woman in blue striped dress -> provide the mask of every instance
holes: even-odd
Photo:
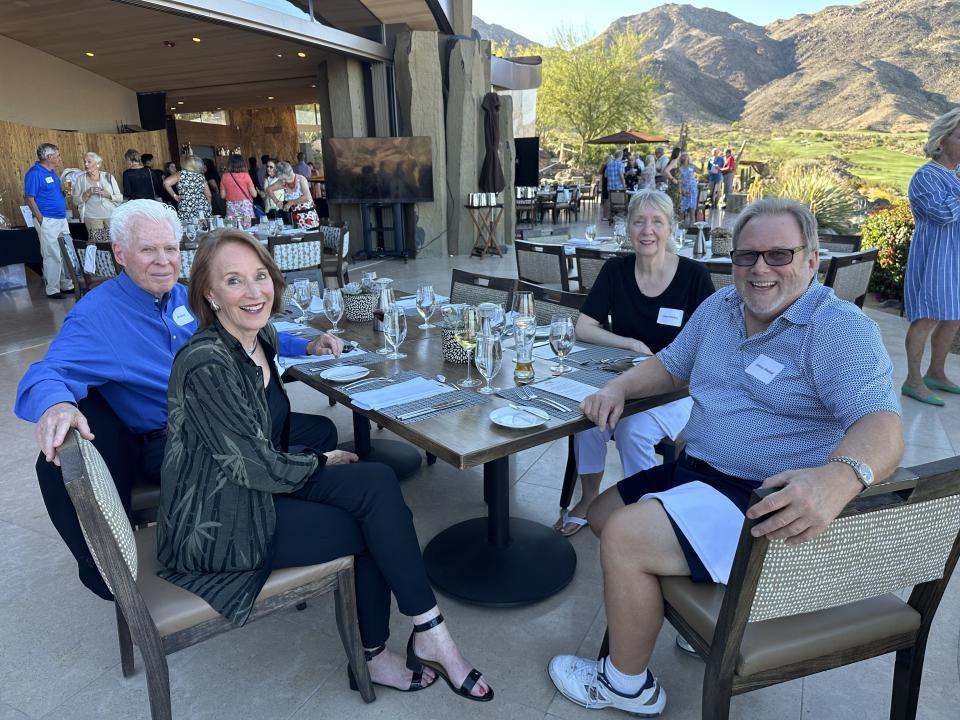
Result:
[[[902,394],[925,403],[942,407],[944,401],[934,390],[960,395],[960,387],[947,378],[944,367],[947,354],[960,326],[960,174],[960,107],[938,118],[931,126],[923,152],[931,159],[914,174],[909,187],[910,204],[916,223],[906,268],[904,293],[906,314],[911,323],[905,339],[909,375],[902,387]],[[921,376],[920,367],[927,338],[931,336],[931,359],[926,374]]]

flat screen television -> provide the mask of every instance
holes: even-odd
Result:
[[[409,203],[434,201],[431,141],[431,137],[369,137],[365,138],[331,138],[322,140],[326,195],[330,203]]]

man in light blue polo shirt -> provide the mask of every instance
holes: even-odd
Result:
[[[73,286],[63,267],[58,241],[60,233],[69,233],[66,210],[66,204],[57,169],[62,164],[58,146],[43,142],[36,150],[38,161],[24,175],[24,190],[25,200],[33,215],[35,227],[39,236],[41,253],[43,260],[43,274],[47,296],[52,299],[62,299],[65,295],[73,292]]]
[[[602,429],[617,422],[627,399],[674,391],[687,385],[695,406],[685,431],[686,449],[678,461],[636,474],[603,493],[588,510],[589,526],[600,536],[611,655],[600,660],[557,655],[548,666],[552,680],[569,700],[589,708],[613,707],[643,716],[662,713],[667,695],[647,667],[663,618],[660,576],[689,576],[695,581],[726,583],[744,519],[768,516],[753,528],[753,534],[800,544],[819,535],[861,489],[892,474],[903,453],[899,403],[891,380],[892,366],[876,325],[854,305],[841,300],[815,279],[819,263],[816,220],[807,208],[793,201],[771,198],[748,205],[738,218],[733,235],[733,285],[722,289],[703,302],[671,345],[583,401],[583,412]],[[758,487],[778,489],[747,511],[751,492]]]
[[[110,231],[115,255],[124,272],[91,290],[69,313],[43,359],[32,365],[19,383],[14,411],[19,418],[36,423],[36,439],[41,452],[36,465],[39,484],[51,520],[78,561],[81,581],[100,596],[110,597],[88,550],[58,469],[57,450],[70,428],[76,428],[96,445],[111,467],[135,468],[135,472],[113,472],[123,502],[128,503],[133,479],[159,484],[160,470],[166,443],[167,392],[174,355],[196,330],[197,322],[187,303],[187,287],[177,282],[180,269],[179,240],[181,228],[175,211],[154,200],[133,200],[119,206],[112,215]],[[308,415],[300,425],[291,413],[290,444],[308,445],[323,452],[332,451],[337,441],[336,428],[328,418]],[[278,353],[283,356],[340,354],[343,342],[326,333],[311,341],[280,332]],[[89,421],[76,404],[83,400],[101,415]],[[97,421],[110,420],[112,433],[97,432]],[[102,401],[89,397],[95,389]],[[303,436],[310,435],[311,441],[297,441]]]

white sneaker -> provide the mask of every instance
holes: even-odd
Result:
[[[611,687],[604,671],[607,658],[598,661],[570,655],[561,655],[553,658],[548,667],[549,674],[558,690],[572,702],[589,709],[600,709],[610,707],[642,717],[652,717],[659,716],[665,707],[666,695],[653,674],[648,669],[646,683],[636,695],[626,696],[619,693]]]

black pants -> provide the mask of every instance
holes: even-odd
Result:
[[[159,485],[161,468],[165,447],[165,438],[161,437],[146,441],[133,434],[119,419],[98,391],[91,390],[89,396],[77,404],[86,418],[95,437],[93,444],[100,453],[110,471],[125,510],[129,513],[131,490],[134,484],[149,483]],[[52,523],[77,561],[79,578],[86,587],[104,599],[114,600],[96,567],[82,534],[75,510],[64,485],[60,467],[47,462],[41,452],[36,463],[37,478],[43,500]],[[337,434],[335,425],[327,418],[296,413],[290,413],[290,444],[312,447],[322,452],[334,449],[337,443]]]
[[[363,645],[371,649],[385,643],[389,635],[391,592],[396,597],[399,610],[408,617],[423,613],[437,604],[427,577],[410,511],[404,502],[394,471],[378,462],[323,467],[302,488],[292,495],[274,495],[277,522],[273,543],[273,568],[291,567],[326,562],[339,556],[351,554],[355,556],[356,591],[360,632]]]

